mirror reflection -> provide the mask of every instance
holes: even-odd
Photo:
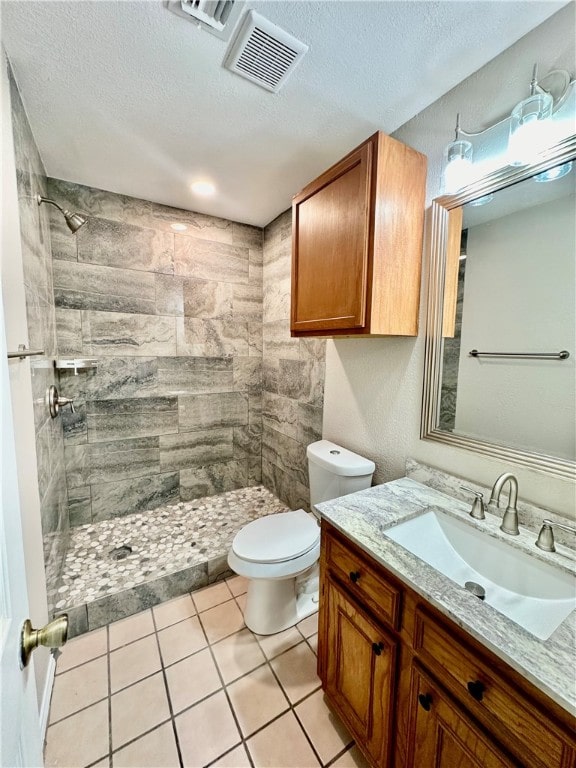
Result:
[[[449,236],[444,314],[442,381],[438,428],[443,431],[570,460],[576,459],[576,295],[575,192],[576,162],[570,162],[452,210],[450,226],[458,229]],[[568,357],[558,355],[566,350]]]

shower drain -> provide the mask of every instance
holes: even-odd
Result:
[[[123,545],[118,547],[111,550],[109,554],[112,559],[116,561],[124,559],[128,557],[132,552],[132,548],[128,545]]]

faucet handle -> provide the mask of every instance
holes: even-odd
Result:
[[[542,522],[542,526],[535,544],[538,547],[544,551],[551,552],[556,552],[553,530],[554,527],[573,533],[576,533],[576,527],[570,526],[552,521],[553,520],[545,519]]]
[[[466,486],[460,486],[460,488],[474,494],[475,498],[472,504],[471,509],[469,513],[472,518],[481,520],[485,519],[486,504],[484,502],[484,497],[483,493],[474,490]]]

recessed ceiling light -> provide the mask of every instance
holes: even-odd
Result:
[[[181,232],[186,231],[188,227],[185,224],[176,222],[177,223],[173,223],[170,225],[173,230],[177,232]]]
[[[202,196],[209,196],[214,195],[216,191],[216,187],[212,182],[208,181],[196,181],[191,184],[191,189],[193,193]]]

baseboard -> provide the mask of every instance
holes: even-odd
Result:
[[[56,667],[56,661],[53,654],[50,652],[46,674],[41,706],[39,715],[41,742],[43,744],[46,736],[52,691],[54,682]]]

